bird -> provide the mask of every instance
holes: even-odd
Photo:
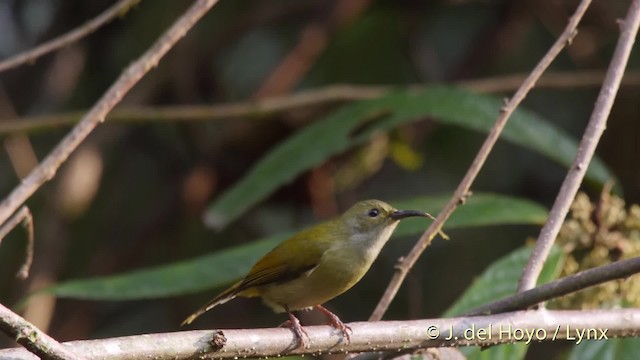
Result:
[[[184,320],[180,326],[188,325],[201,315],[213,308],[237,297],[260,297],[264,303],[278,313],[287,312],[289,319],[282,326],[290,327],[297,339],[297,347],[305,346],[304,336],[310,338],[292,311],[316,309],[325,315],[329,324],[341,332],[346,342],[350,342],[351,328],[343,323],[339,317],[321,305],[348,290],[364,276],[397,226],[400,220],[409,217],[433,217],[425,212],[414,210],[398,210],[383,201],[372,199],[357,202],[341,215],[302,231],[288,238],[274,248],[255,263],[246,276],[219,294]]]

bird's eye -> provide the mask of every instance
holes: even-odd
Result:
[[[377,217],[379,214],[379,210],[375,208],[374,208],[370,210],[369,209],[368,216],[369,216],[373,218]]]

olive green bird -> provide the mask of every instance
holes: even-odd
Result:
[[[385,202],[378,200],[365,200],[355,204],[341,216],[302,231],[282,242],[258,261],[244,278],[221,293],[186,319],[181,325],[190,324],[198,317],[207,311],[236,297],[261,297],[264,303],[278,313],[287,312],[290,320],[284,324],[292,329],[298,340],[298,346],[304,346],[303,334],[308,336],[292,312],[298,310],[316,308],[328,318],[330,325],[341,331],[346,340],[350,341],[349,328],[334,314],[321,305],[348,290],[364,276],[395,229],[401,219],[409,217],[433,217],[425,212],[410,210],[397,210]]]

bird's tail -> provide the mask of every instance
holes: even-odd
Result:
[[[218,295],[210,301],[188,317],[181,323],[181,327],[187,325],[191,323],[198,317],[206,312],[216,306],[224,303],[238,296],[240,292],[243,292],[239,288],[241,282],[238,282],[227,289]]]

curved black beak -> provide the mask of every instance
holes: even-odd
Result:
[[[426,213],[421,211],[413,210],[396,210],[390,214],[389,217],[395,220],[400,220],[409,217],[423,217],[432,218]]]

